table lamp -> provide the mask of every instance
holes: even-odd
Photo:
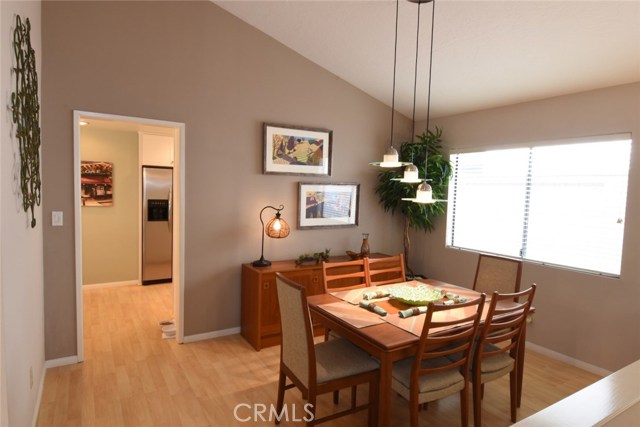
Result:
[[[260,259],[253,262],[252,265],[256,267],[266,267],[271,265],[271,262],[264,258],[264,236],[266,235],[272,238],[284,238],[288,236],[290,231],[290,227],[285,220],[281,218],[280,211],[284,209],[284,205],[280,205],[278,208],[271,206],[265,206],[260,212],[260,221],[262,225],[264,233],[262,233],[262,246]],[[265,225],[262,217],[263,211],[268,208],[275,210],[276,212],[275,216]]]

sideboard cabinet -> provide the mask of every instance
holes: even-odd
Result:
[[[297,265],[293,259],[285,261],[273,261],[270,267],[254,267],[250,263],[242,265],[241,312],[241,335],[257,350],[266,347],[280,344],[280,320],[275,278],[276,273],[279,272],[296,282],[306,287],[308,295],[314,295],[323,293],[323,276],[321,263]],[[329,258],[329,262],[347,261],[349,257],[343,256]],[[323,328],[319,325],[314,324],[314,332],[317,336],[323,333]],[[373,258],[384,254],[371,254]]]

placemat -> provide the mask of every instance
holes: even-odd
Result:
[[[344,301],[343,301],[320,305],[319,307],[347,322],[357,328],[361,328],[383,323],[385,322],[376,314],[358,306],[353,305]]]

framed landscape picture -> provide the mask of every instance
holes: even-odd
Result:
[[[351,183],[322,184],[310,183],[299,183],[299,201],[298,228],[303,229],[349,227],[356,226],[358,222],[359,194],[359,184]]]
[[[271,174],[309,175],[330,176],[331,172],[331,159],[332,131],[327,129],[301,127],[264,123],[263,129],[264,139],[264,174]]]

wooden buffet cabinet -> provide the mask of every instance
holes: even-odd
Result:
[[[273,261],[270,267],[254,267],[250,263],[242,265],[241,312],[241,335],[257,350],[267,347],[280,344],[280,320],[275,279],[275,274],[279,272],[298,283],[305,286],[307,290],[307,295],[323,294],[323,276],[321,263],[297,265],[293,259],[285,261]],[[330,257],[329,262],[340,262],[349,260],[347,256]],[[323,327],[314,324],[314,331],[316,335],[323,334]],[[372,257],[386,256],[382,254],[371,254]]]

